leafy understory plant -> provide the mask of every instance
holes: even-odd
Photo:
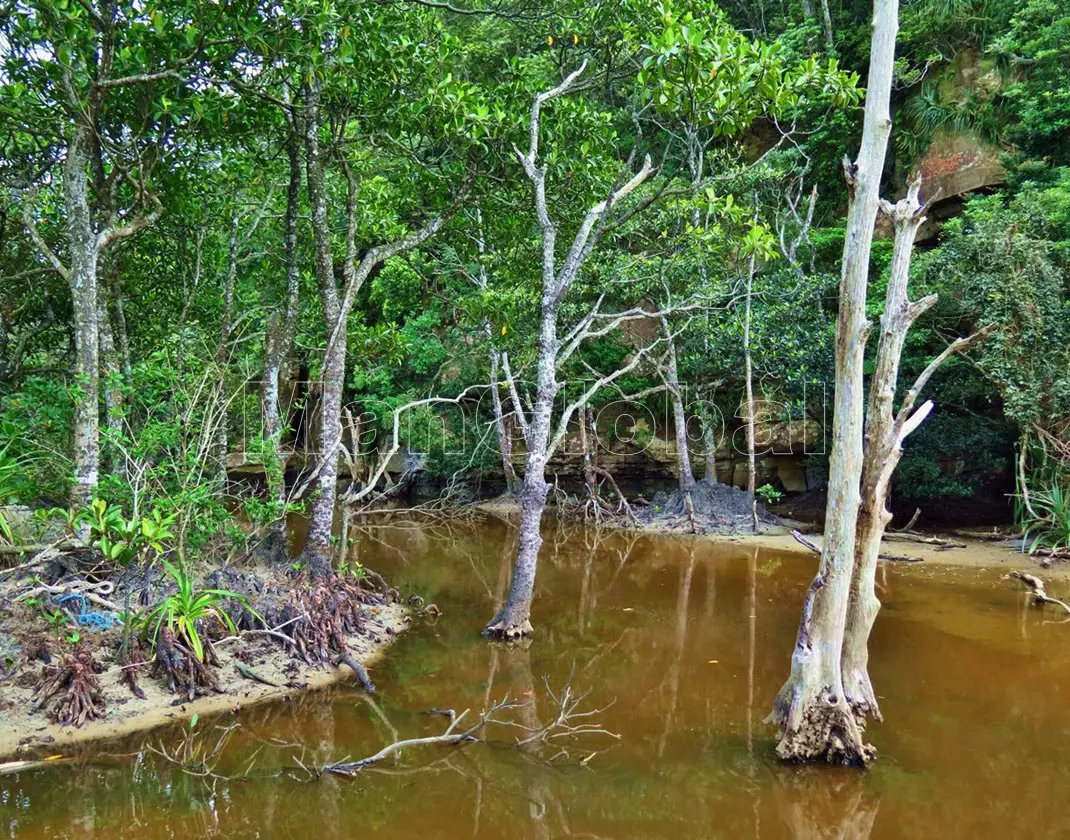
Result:
[[[73,513],[61,508],[54,508],[45,516],[63,519],[71,533],[83,525],[89,528],[89,544],[100,550],[108,561],[124,566],[149,554],[161,555],[166,549],[166,544],[174,540],[175,513],[165,513],[159,508],[154,508],[147,516],[126,518],[120,507],[101,498],[95,498],[90,505],[80,508]]]
[[[1033,553],[1042,547],[1057,553],[1070,548],[1070,490],[1067,486],[1068,477],[1053,469],[1052,474],[1031,488],[1023,489],[1021,479],[1016,507],[1017,519],[1023,528],[1023,550]]]
[[[755,491],[757,496],[764,502],[770,505],[774,505],[780,502],[785,497],[783,493],[771,484],[764,484]]]
[[[204,661],[205,648],[199,624],[206,621],[216,620],[231,633],[238,633],[233,621],[222,606],[227,599],[235,601],[252,612],[247,597],[229,590],[213,589],[197,590],[192,578],[183,565],[175,565],[164,559],[162,562],[168,574],[178,586],[178,591],[166,598],[145,616],[145,625],[151,629],[150,643],[155,646],[160,630],[164,625],[190,648],[199,661]]]
[[[17,495],[19,480],[23,467],[22,462],[8,453],[10,442],[0,448],[0,507],[8,504],[16,499]],[[0,541],[13,544],[15,540],[11,526],[2,510],[0,510]]]

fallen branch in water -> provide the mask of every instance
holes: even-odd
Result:
[[[450,723],[441,735],[399,740],[387,745],[373,755],[357,761],[346,761],[329,764],[318,768],[320,774],[329,774],[350,777],[367,767],[376,764],[405,749],[434,745],[459,745],[479,741],[475,734],[491,723],[498,722],[494,716],[500,711],[515,708],[517,704],[510,702],[507,696],[502,701],[494,703],[490,708],[484,711],[477,722],[463,731],[457,731],[457,728],[467,715],[469,710],[457,714],[452,710],[445,711]]]
[[[535,729],[523,727],[532,734],[517,741],[517,746],[525,746],[537,742],[547,742],[552,738],[568,737],[586,734],[601,734],[620,741],[621,736],[603,728],[597,723],[574,723],[573,720],[586,720],[605,711],[609,706],[584,712],[579,710],[581,703],[590,694],[589,690],[577,695],[572,692],[571,684],[567,682],[560,694],[556,696],[548,682],[544,677],[544,682],[547,692],[557,705],[556,713],[552,721],[546,725]]]
[[[294,757],[297,765],[311,776],[328,774],[350,777],[406,749],[429,746],[460,746],[472,743],[486,743],[479,733],[491,724],[514,727],[523,730],[524,734],[513,742],[512,747],[523,748],[536,743],[549,743],[555,739],[591,735],[604,735],[619,741],[621,736],[607,730],[590,718],[604,711],[606,707],[589,711],[581,711],[580,706],[590,692],[575,693],[569,683],[556,695],[545,680],[547,693],[557,707],[551,722],[545,725],[532,726],[502,717],[500,713],[534,704],[534,699],[521,703],[511,701],[508,696],[491,704],[470,727],[462,730],[459,726],[469,713],[469,709],[457,714],[451,709],[446,710],[432,709],[429,714],[445,716],[450,721],[442,734],[406,739],[396,740],[366,758],[355,761],[343,760],[312,769]],[[553,761],[564,754],[560,751],[548,760]],[[381,717],[381,712],[372,704]],[[593,757],[593,752],[585,761]]]
[[[881,560],[895,562],[903,562],[912,563],[923,562],[924,558],[910,555],[888,554],[882,553],[878,555],[878,559]]]
[[[54,765],[72,762],[73,758],[58,755],[54,755],[44,759],[38,760],[16,760],[8,762],[0,763],[0,776],[11,774],[24,772]]]
[[[1014,571],[1010,573],[1010,577],[1020,580],[1026,584],[1032,592],[1034,605],[1041,606],[1045,604],[1051,604],[1059,606],[1063,609],[1070,615],[1070,606],[1058,599],[1049,596],[1046,592],[1044,582],[1039,578],[1026,572],[1018,571]]]

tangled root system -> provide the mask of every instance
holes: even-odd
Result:
[[[42,681],[34,697],[34,708],[39,709],[61,694],[60,702],[50,717],[63,726],[81,726],[85,721],[103,718],[105,714],[105,705],[100,683],[97,675],[100,670],[87,646],[83,643],[75,648],[73,652],[62,656],[60,662],[45,667]]]
[[[276,607],[267,611],[271,625],[285,626],[285,631],[293,641],[292,653],[311,665],[343,662],[351,667],[366,690],[375,691],[366,671],[351,654],[345,637],[365,633],[363,610],[365,604],[383,603],[379,596],[362,588],[354,581],[341,576],[321,577],[304,575],[292,583],[286,598]]]
[[[169,691],[187,695],[191,700],[196,696],[224,692],[218,681],[212,665],[218,663],[210,643],[205,644],[206,662],[201,662],[195,655],[167,626],[161,627],[157,643],[152,675],[164,674]]]

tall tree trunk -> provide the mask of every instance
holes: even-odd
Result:
[[[283,434],[282,409],[280,402],[280,381],[282,364],[290,350],[299,309],[300,281],[300,266],[297,253],[297,229],[302,187],[299,122],[296,115],[287,142],[287,151],[289,163],[289,179],[284,227],[284,256],[286,272],[286,296],[282,313],[274,313],[268,321],[262,391],[265,450],[265,458],[271,461],[266,467],[271,498],[277,510],[277,517],[268,536],[268,548],[280,559],[286,559],[287,549],[285,458],[281,452]]]
[[[69,251],[69,282],[72,298],[75,345],[75,384],[80,390],[74,409],[73,461],[74,479],[70,498],[71,508],[78,508],[91,502],[99,480],[99,296],[97,275],[98,261],[98,244],[89,205],[87,164],[90,139],[88,128],[79,124],[73,130],[64,165],[64,200]]]
[[[753,384],[753,364],[751,342],[753,284],[755,272],[755,258],[752,254],[749,261],[745,298],[744,330],[743,337],[745,369],[745,385],[747,409],[747,445],[748,465],[747,492],[751,507],[752,530],[757,533],[759,527],[756,492],[756,411]]]
[[[894,409],[900,362],[908,331],[916,320],[938,302],[935,293],[912,303],[908,296],[909,268],[916,234],[924,219],[918,196],[920,180],[910,186],[907,196],[894,206],[885,203],[883,209],[891,218],[896,232],[873,378],[871,383],[867,416],[860,511],[857,525],[854,567],[845,635],[842,666],[845,696],[860,724],[868,717],[881,721],[878,702],[868,674],[868,640],[880,606],[875,584],[880,544],[891,515],[887,508],[891,479],[900,460],[906,438],[922,424],[934,406],[930,400],[914,410],[915,401],[929,379],[948,359],[988,335],[987,329],[957,340],[930,362],[906,394],[897,413]]]
[[[334,274],[325,178],[325,163],[319,142],[320,120],[320,90],[314,83],[306,89],[305,143],[307,187],[312,221],[316,276],[328,342],[321,369],[320,452],[304,554],[314,574],[321,575],[329,573],[331,560],[330,544],[336,498],[338,452],[341,441],[341,405],[344,382],[347,342],[341,317],[342,309]]]
[[[832,447],[824,548],[816,575],[806,594],[788,682],[781,688],[769,719],[779,728],[778,756],[787,760],[866,764],[875,756],[872,747],[866,745],[844,694],[841,660],[855,552],[855,533],[860,503],[864,414],[863,359],[869,327],[865,314],[869,259],[879,200],[879,186],[891,126],[889,106],[898,12],[898,0],[875,0],[871,51],[861,150],[855,164],[845,163],[850,197],[839,298],[835,357],[836,381]]]
[[[132,374],[132,355],[129,340],[129,336],[125,314],[125,304],[121,272],[117,256],[112,276],[111,293],[114,315],[114,331],[117,345],[121,360],[123,376],[129,381]]]
[[[717,447],[719,443],[714,426],[714,413],[716,409],[711,402],[712,411],[704,407],[701,418],[702,424],[705,469],[704,474],[704,480],[708,483],[713,484],[718,482],[717,469]]]
[[[890,480],[903,450],[895,439],[893,406],[898,379],[899,365],[907,333],[913,320],[935,303],[935,296],[912,306],[908,298],[909,269],[915,236],[923,219],[918,198],[919,181],[910,186],[909,194],[891,214],[895,229],[894,247],[877,350],[875,371],[871,382],[867,412],[861,502],[856,531],[855,560],[843,655],[844,694],[861,723],[868,716],[880,720],[879,707],[868,674],[868,638],[880,606],[875,589],[875,579],[880,543],[891,515],[886,506]]]
[[[505,420],[500,392],[500,376],[501,370],[500,353],[493,346],[490,351],[491,385],[492,404],[495,426],[506,486],[508,493],[513,493],[517,484],[517,476],[512,461],[512,443]]]
[[[486,635],[501,638],[514,638],[532,634],[530,614],[539,550],[541,546],[540,525],[549,489],[545,479],[545,467],[552,450],[550,436],[554,403],[560,388],[556,375],[558,364],[578,347],[597,312],[597,307],[570,332],[561,344],[558,340],[559,308],[602,232],[606,216],[616,204],[644,182],[653,169],[648,155],[640,171],[627,182],[589,209],[560,268],[556,264],[555,250],[557,230],[549,211],[546,194],[545,170],[538,157],[540,111],[544,103],[565,93],[586,68],[585,62],[558,86],[535,96],[531,112],[528,152],[517,154],[534,189],[535,207],[540,233],[542,290],[537,351],[536,394],[530,418],[525,418],[511,371],[506,369],[512,402],[524,432],[527,453],[524,476],[520,493],[521,519],[517,553],[509,595],[504,605],[483,630]],[[588,394],[564,410],[555,431],[553,447],[563,438],[571,414],[582,409],[588,398]],[[632,367],[622,367],[616,375],[622,374]],[[605,385],[614,380],[607,376]],[[642,357],[637,355],[632,366]]]
[[[835,52],[834,35],[829,4],[828,0],[820,0],[822,15],[822,27],[827,51],[831,54]]]
[[[219,380],[216,392],[216,397],[219,407],[213,445],[213,455],[219,477],[225,483],[228,448],[227,371],[230,355],[230,340],[234,311],[234,300],[238,261],[238,218],[236,214],[232,217],[228,238],[228,254],[227,267],[224,283],[224,303],[215,355],[215,361]]]
[[[99,294],[98,320],[102,383],[106,437],[102,459],[109,473],[117,473],[120,467],[118,457],[117,444],[122,435],[122,422],[121,361],[115,344],[111,321],[107,304],[106,295]]]
[[[674,340],[667,319],[663,316],[660,323],[667,342],[667,359],[665,369],[665,378],[672,404],[679,476],[679,487],[681,494],[689,497],[696,485],[689,452],[687,430],[687,418],[678,376],[677,358]]]
[[[505,603],[484,629],[485,634],[497,638],[512,639],[531,635],[533,631],[530,618],[539,550],[542,544],[540,529],[549,489],[545,476],[545,471],[553,405],[558,389],[556,377],[557,329],[557,305],[548,289],[544,294],[541,311],[538,359],[537,392],[525,436],[527,447],[524,475],[519,495],[521,514],[517,551],[509,592]]]
[[[345,251],[342,274],[343,293],[340,297],[334,275],[325,179],[325,163],[319,140],[320,116],[320,91],[313,83],[305,91],[305,134],[307,187],[311,209],[315,259],[315,271],[323,311],[327,342],[323,360],[320,429],[320,459],[314,480],[315,491],[304,554],[314,575],[324,576],[332,573],[330,543],[337,492],[338,459],[342,432],[341,411],[346,365],[348,316],[357,294],[374,269],[391,258],[419,246],[432,238],[453,215],[467,194],[467,184],[446,211],[431,219],[421,227],[394,240],[371,248],[357,262],[357,183],[341,150],[337,157],[347,180]]]

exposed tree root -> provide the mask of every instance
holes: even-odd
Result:
[[[121,681],[127,686],[135,697],[142,700],[147,698],[137,681],[138,672],[147,664],[148,660],[141,642],[138,638],[132,636],[123,639],[120,643],[116,658],[122,669]]]
[[[63,697],[51,717],[62,726],[80,726],[87,720],[101,719],[105,714],[105,706],[98,676],[99,670],[88,648],[83,644],[76,647],[73,653],[64,655],[60,664],[45,666],[43,680],[34,698],[34,709],[40,709],[54,697],[63,692]]]
[[[332,576],[329,580],[316,576],[307,576],[286,587],[286,592],[274,593],[274,603],[266,605],[261,611],[270,624],[287,627],[288,636],[287,645],[291,652],[310,665],[320,665],[343,662],[353,670],[362,686],[369,692],[374,692],[374,686],[365,668],[353,657],[345,637],[365,633],[363,610],[365,604],[382,603],[383,598],[340,576]]]
[[[780,740],[776,749],[779,759],[791,762],[813,762],[818,761],[847,766],[866,767],[876,758],[876,749],[863,742],[863,730],[843,697],[833,697],[826,688],[803,706],[798,726],[791,726],[787,711],[791,704],[792,687],[789,682],[782,690],[770,719],[780,727]]]
[[[199,695],[205,695],[210,692],[225,693],[220,685],[212,667],[215,656],[210,643],[205,644],[206,661],[202,663],[173,633],[170,629],[165,626],[161,628],[157,643],[152,675],[164,674],[169,691],[187,695],[190,700]]]
[[[496,617],[483,629],[483,634],[490,638],[503,641],[514,641],[525,638],[530,638],[535,634],[529,619],[515,620],[505,617]]]

